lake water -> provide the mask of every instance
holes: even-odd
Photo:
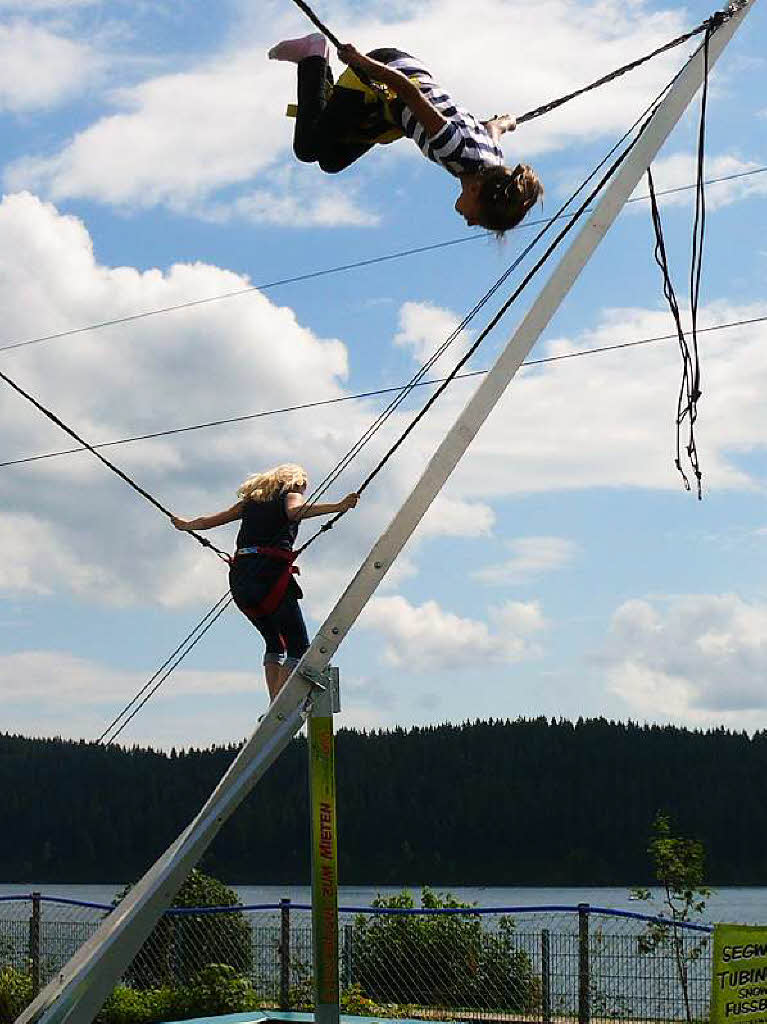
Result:
[[[631,910],[646,913],[658,913],[662,908],[659,890],[653,890],[653,900],[648,903],[629,901],[629,887],[473,887],[451,886],[446,888],[460,900],[484,907],[524,907],[562,905],[573,906],[583,902],[596,906]],[[723,887],[713,891],[702,920],[767,924],[767,887]],[[123,887],[122,883],[90,885],[69,885],[26,882],[22,883],[0,883],[0,896],[20,895],[35,891],[47,895],[108,904]],[[295,903],[309,903],[311,896],[310,886],[280,886],[234,885],[242,903],[247,905],[279,902],[283,898],[289,898]],[[376,894],[391,894],[401,891],[402,887],[382,886],[340,886],[339,902],[342,907],[368,907]],[[417,898],[420,886],[407,886]]]

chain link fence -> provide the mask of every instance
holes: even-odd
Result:
[[[702,1021],[708,1018],[711,966],[709,925],[673,925],[665,919],[584,904],[571,906],[415,910],[372,908],[342,908],[339,915],[340,977],[345,1012],[421,1018],[587,1024],[603,1020]],[[124,981],[134,989],[188,985],[208,964],[225,964],[250,981],[265,1008],[312,1010],[312,951],[310,907],[285,900],[278,904],[241,907],[172,909],[165,914],[128,969]],[[111,906],[33,895],[0,898],[0,971],[6,965],[31,974],[35,990],[46,983],[97,928]]]

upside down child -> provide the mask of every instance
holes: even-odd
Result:
[[[454,206],[470,227],[476,225],[500,234],[517,225],[542,195],[543,186],[530,166],[522,163],[507,168],[499,143],[502,133],[515,129],[514,119],[506,115],[483,122],[455,103],[417,59],[394,48],[376,49],[365,56],[349,43],[338,48],[338,56],[349,68],[335,84],[329,64],[329,47],[323,34],[314,33],[301,38],[282,41],[269,51],[269,58],[298,64],[298,100],[293,152],[300,161],[317,162],[323,171],[337,174],[377,144],[406,135],[417,144],[423,155],[460,180],[461,192]]]

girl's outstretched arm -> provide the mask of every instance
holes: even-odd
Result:
[[[192,531],[207,530],[242,518],[242,512],[243,502],[241,501],[227,509],[210,516],[186,520],[176,517],[171,518],[172,525],[177,529],[183,531]]]
[[[413,113],[416,118],[423,126],[429,136],[435,136],[447,123],[446,118],[426,98],[415,83],[400,72],[359,52],[352,44],[344,44],[338,48],[338,56],[345,63],[368,74],[370,78],[380,82],[389,87],[395,94]]]
[[[354,492],[350,493],[339,502],[335,503],[313,504],[307,504],[302,494],[291,492],[286,495],[285,502],[286,514],[291,521],[300,520],[346,511],[356,506],[360,496]]]

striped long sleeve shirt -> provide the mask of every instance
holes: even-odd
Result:
[[[482,123],[468,111],[456,105],[453,99],[435,82],[430,73],[417,59],[410,56],[402,55],[385,63],[416,82],[424,96],[446,119],[447,123],[436,135],[430,137],[423,126],[405,104],[401,108],[401,124],[406,135],[415,141],[425,156],[456,176],[476,173],[485,168],[504,164],[503,154]]]

